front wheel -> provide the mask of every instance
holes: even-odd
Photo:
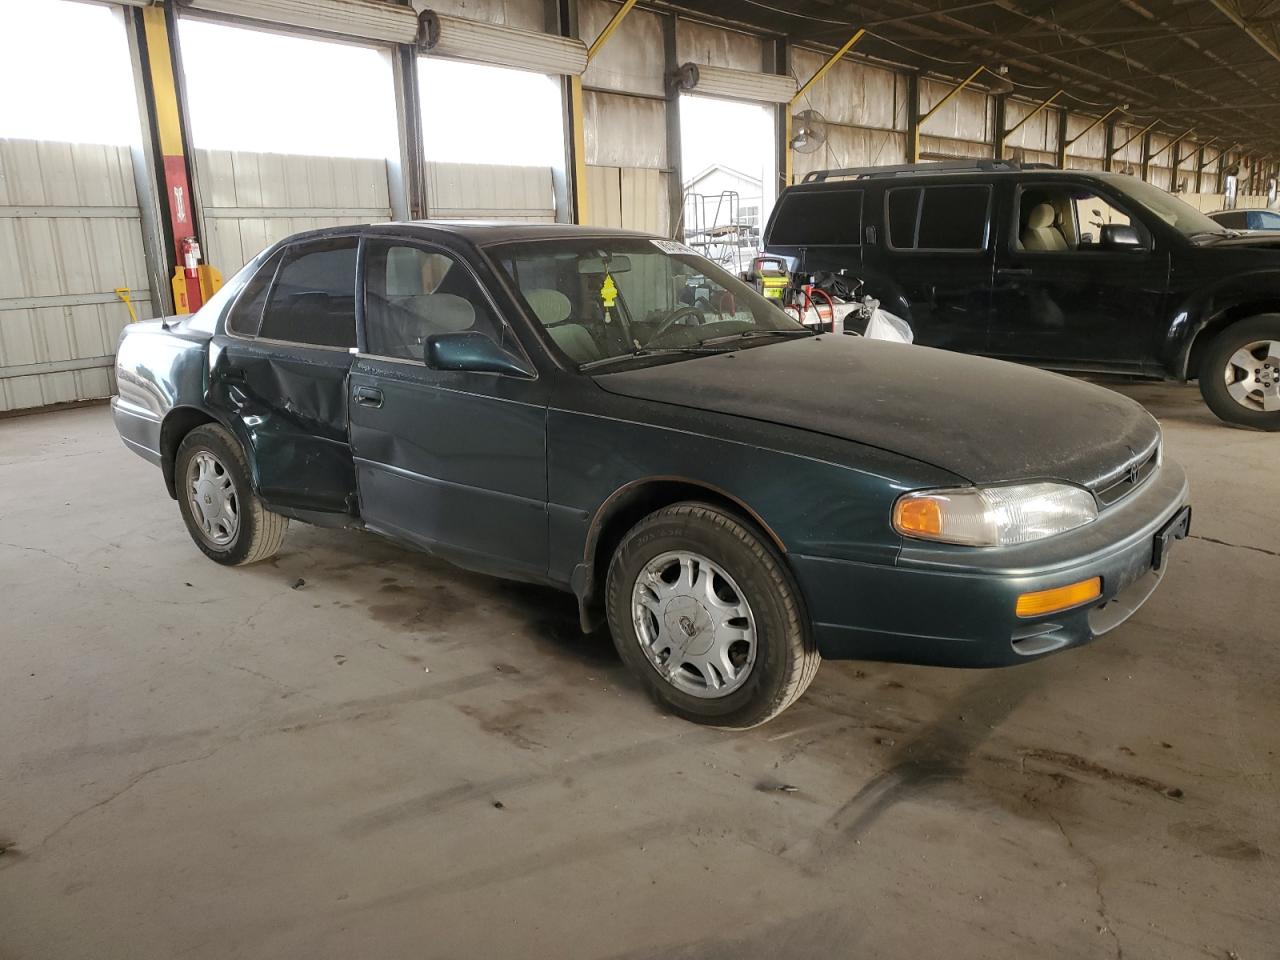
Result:
[[[801,696],[817,672],[821,660],[802,613],[798,589],[778,554],[750,526],[709,504],[686,501],[654,512],[629,531],[614,554],[607,578],[606,601],[610,630],[622,659],[661,705],[687,720],[729,728],[749,728],[771,719]]]
[[[226,565],[241,565],[268,559],[280,550],[288,524],[286,517],[268,511],[252,490],[247,460],[240,445],[228,431],[220,425],[204,424],[187,434],[179,446],[175,462],[175,478],[180,511],[193,541],[209,558]]]
[[[1280,431],[1280,314],[1264,314],[1233,324],[1217,335],[1205,353],[1198,372],[1200,389],[1206,404],[1221,420],[1269,431]]]

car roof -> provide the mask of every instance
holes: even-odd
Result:
[[[284,242],[339,236],[349,236],[355,233],[372,233],[429,239],[445,234],[459,237],[477,246],[486,246],[499,243],[540,240],[597,237],[616,237],[646,239],[662,239],[653,234],[631,230],[560,223],[536,223],[509,221],[434,220],[397,221],[327,227],[293,234]]]
[[[1110,181],[1137,179],[1126,174],[1086,169],[1062,169],[1046,167],[1037,167],[1026,169],[943,169],[931,170],[922,165],[920,169],[875,173],[873,167],[863,176],[838,177],[834,175],[829,179],[804,181],[785,187],[786,192],[846,188],[854,185],[863,186],[872,184],[897,185],[908,184],[921,180],[933,182],[987,182],[994,178],[1030,180],[1057,179],[1088,179]]]

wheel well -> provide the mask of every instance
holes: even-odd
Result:
[[[626,533],[646,516],[666,506],[685,501],[699,501],[717,506],[758,531],[785,556],[786,550],[782,542],[752,510],[740,501],[720,490],[687,480],[671,478],[640,481],[615,492],[600,509],[588,534],[584,557],[589,573],[579,598],[582,623],[585,630],[595,629],[603,623],[603,588],[613,554]]]
[[[175,463],[177,450],[183,438],[192,430],[206,423],[216,423],[216,419],[205,412],[194,408],[182,407],[173,410],[166,416],[161,427],[160,442],[161,465],[166,486],[171,497],[176,499]]]
[[[1188,380],[1199,377],[1199,367],[1204,355],[1217,335],[1234,323],[1260,314],[1280,312],[1280,300],[1264,300],[1232,306],[1212,320],[1197,333],[1191,347],[1185,372]]]

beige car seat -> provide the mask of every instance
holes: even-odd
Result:
[[[1068,249],[1068,244],[1056,222],[1057,216],[1052,204],[1044,202],[1032,208],[1027,218],[1027,223],[1020,236],[1021,245],[1025,250],[1042,251],[1064,251]]]
[[[575,363],[582,363],[600,359],[600,351],[587,329],[578,323],[565,323],[572,311],[571,302],[565,294],[553,289],[535,289],[525,292],[525,300],[561,350]]]

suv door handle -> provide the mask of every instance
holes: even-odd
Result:
[[[357,404],[368,407],[379,408],[383,406],[383,395],[382,391],[372,387],[359,385],[354,388],[354,397]]]
[[[1018,268],[1004,267],[997,270],[997,274],[1001,276],[1030,276],[1034,271],[1030,268]]]

